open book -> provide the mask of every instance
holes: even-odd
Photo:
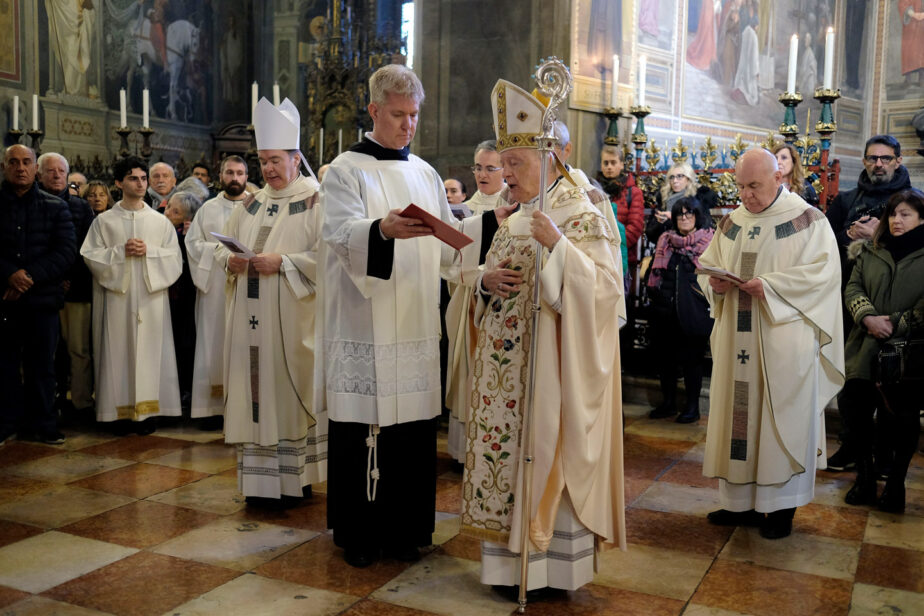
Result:
[[[694,271],[698,275],[706,275],[715,277],[732,283],[738,285],[747,282],[729,271],[723,269],[704,266],[700,266]]]
[[[405,208],[400,214],[403,217],[419,219],[427,226],[433,229],[435,236],[442,241],[452,247],[458,250],[474,241],[473,239],[457,230],[452,226],[444,222],[418,206],[412,203]]]

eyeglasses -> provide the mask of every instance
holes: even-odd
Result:
[[[502,167],[488,166],[484,167],[480,165],[474,165],[470,167],[472,173],[480,173],[483,171],[489,173],[494,173],[502,170]]]
[[[680,219],[688,217],[695,217],[695,216],[694,212],[689,211],[685,211],[677,215],[677,218]]]
[[[668,176],[668,180],[673,181],[673,180],[684,179],[688,179],[686,175],[680,174],[674,174]]]
[[[884,164],[888,164],[894,161],[897,157],[890,155],[883,155],[879,156],[875,155],[867,155],[863,157],[867,163],[874,164],[878,161],[880,161]]]

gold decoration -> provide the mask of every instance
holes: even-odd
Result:
[[[707,171],[714,167],[718,155],[716,146],[711,142],[711,137],[707,136],[704,145],[700,147],[701,157],[703,164],[703,168]]]

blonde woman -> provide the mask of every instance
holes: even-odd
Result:
[[[651,243],[657,243],[658,238],[667,230],[671,228],[671,213],[674,203],[681,198],[697,196],[699,185],[691,165],[687,163],[677,163],[670,167],[667,173],[665,181],[658,196],[658,203],[651,216],[646,226],[645,233]]]
[[[805,177],[805,173],[801,161],[801,157],[797,149],[791,144],[784,143],[776,146],[772,149],[772,153],[776,156],[784,185],[791,192],[798,194],[807,202],[813,205],[818,205],[818,196],[812,185]]]

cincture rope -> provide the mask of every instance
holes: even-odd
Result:
[[[380,432],[380,425],[369,425],[369,435],[366,439],[366,444],[369,450],[367,460],[367,501],[374,502],[376,498],[377,484],[380,477],[380,472],[377,465],[377,438]]]

